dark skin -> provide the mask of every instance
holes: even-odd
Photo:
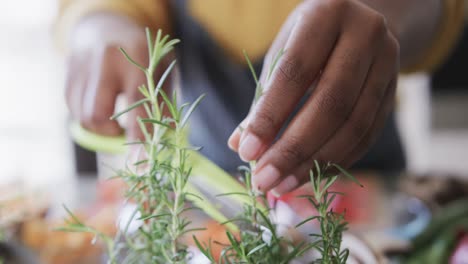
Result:
[[[260,79],[266,91],[242,124],[244,130],[236,129],[229,140],[229,145],[244,161],[258,160],[253,177],[254,186],[264,192],[272,190],[277,196],[290,191],[307,181],[309,170],[314,160],[335,162],[347,168],[364,155],[378,135],[394,105],[397,77],[401,67],[410,65],[420,57],[437,30],[442,0],[306,0],[294,10],[280,30],[265,58],[264,68],[268,69],[273,57],[284,47],[285,51],[270,79],[267,83],[265,69]],[[74,36],[68,66],[67,101],[73,115],[86,128],[103,135],[119,135],[122,131],[118,124],[107,119],[114,111],[115,98],[119,94],[124,94],[129,102],[138,99],[137,85],[144,83],[144,77],[116,51],[116,46],[123,46],[136,61],[147,62],[143,29],[129,23],[122,25],[121,17],[97,14],[83,20],[77,27],[76,33],[86,27],[107,33],[111,27],[128,28],[134,35],[119,42],[102,36],[97,44],[90,44],[80,49],[73,47]],[[315,88],[304,106],[288,126],[279,140],[272,142],[289,115],[313,83]],[[130,138],[138,137],[138,127],[134,125],[134,118],[130,118],[128,133]],[[143,111],[137,110],[134,115],[140,115]]]
[[[245,161],[258,160],[253,179],[254,186],[264,192],[273,189],[274,194],[279,195],[292,190],[308,180],[308,173],[314,161],[333,162],[345,167],[349,166],[362,157],[375,140],[394,104],[396,83],[401,61],[406,64],[417,58],[419,52],[414,52],[422,46],[413,44],[414,39],[429,39],[433,33],[437,19],[438,1],[424,1],[424,4],[433,4],[433,16],[428,12],[410,13],[430,22],[430,26],[414,31],[413,23],[405,16],[398,20],[398,12],[409,6],[415,9],[423,4],[423,1],[366,1],[370,6],[358,1],[339,0],[335,1],[306,1],[292,13],[278,35],[267,56],[266,66],[282,46],[287,50],[280,60],[269,82],[265,83],[265,70],[261,78],[266,89],[265,93],[243,124],[244,130],[237,129],[230,138],[229,144],[232,149],[239,152],[240,157]],[[314,82],[316,83],[313,93],[304,106],[288,126],[279,140],[273,143],[280,129],[297,104],[300,99]],[[395,24],[393,20],[402,22]],[[387,16],[383,15],[388,9]]]

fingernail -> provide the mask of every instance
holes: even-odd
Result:
[[[237,152],[239,145],[240,136],[240,132],[238,128],[236,128],[236,129],[231,135],[228,140],[228,145],[230,149]]]
[[[270,191],[273,196],[277,198],[280,198],[281,196],[281,194],[280,193],[275,190],[277,189],[273,189]]]
[[[253,160],[256,158],[260,150],[262,144],[259,138],[253,134],[249,133],[242,141],[240,144],[239,150],[239,154],[242,160],[246,162]]]
[[[261,191],[268,191],[280,178],[280,174],[279,170],[272,165],[267,165],[258,172],[253,175],[252,182],[254,188]]]
[[[279,197],[295,189],[298,185],[298,181],[296,176],[294,175],[289,175],[277,186],[273,189],[272,188],[271,192]]]

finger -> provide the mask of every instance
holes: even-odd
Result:
[[[295,25],[297,21],[296,14],[299,11],[293,11],[288,17],[281,27],[279,31],[265,56],[261,73],[259,79],[259,80],[263,85],[266,81],[266,78],[270,70],[270,67],[272,62],[281,50],[285,47],[288,40],[291,34],[292,29]]]
[[[399,56],[398,45],[395,40],[389,36],[381,51],[374,61],[361,94],[354,109],[350,116],[346,121],[328,141],[314,155],[317,160],[323,162],[338,162],[344,159],[346,154],[356,147],[372,125],[373,124],[379,108],[382,103],[387,90],[394,87],[394,83],[389,85],[390,82],[395,82],[399,66],[398,60]]]
[[[96,49],[92,59],[90,69],[91,75],[88,82],[83,99],[80,119],[83,126],[93,132],[104,135],[111,136],[121,135],[123,131],[117,122],[110,119],[114,112],[116,99],[121,89],[119,83],[118,77],[114,63],[116,49],[103,48]]]
[[[274,188],[270,192],[275,195],[277,197],[279,197],[285,194],[294,190],[300,186],[300,182],[304,181],[303,180],[301,176],[301,178],[294,174],[290,174],[292,175],[289,175],[283,180]],[[299,175],[302,176],[304,175]]]
[[[291,34],[291,31],[298,21],[298,13],[303,13],[304,11],[303,4],[301,4],[291,13],[283,24],[268,51],[265,56],[261,73],[259,79],[260,82],[263,86],[267,81],[268,76],[269,78],[272,72],[273,68],[273,63],[279,56],[281,50],[285,49],[288,40]],[[231,135],[228,141],[228,145],[233,151],[238,152],[240,140],[246,137],[244,132],[248,123],[247,121],[251,116],[252,108],[248,115],[234,131]],[[264,92],[268,87],[264,87]]]
[[[305,10],[303,16],[298,16],[285,47],[285,53],[278,62],[277,66],[268,82],[264,84],[265,91],[252,112],[250,121],[241,138],[239,152],[241,158],[246,161],[257,159],[273,141],[284,123],[292,112],[325,63],[333,47],[338,35],[338,26],[336,20],[328,19],[320,8]],[[316,45],[311,45],[313,39],[321,41]]]
[[[308,159],[323,145],[348,118],[352,111],[359,96],[373,59],[383,37],[384,27],[379,25],[378,28],[368,27],[375,39],[371,40],[357,37],[359,32],[366,29],[360,27],[352,27],[345,30],[338,41],[337,45],[327,64],[315,90],[311,97],[293,120],[282,136],[260,159],[253,180],[264,188],[260,191],[267,191],[275,186],[284,177],[292,172],[295,168]]]
[[[246,117],[235,130],[231,135],[228,140],[228,145],[230,149],[236,152],[238,151],[238,149],[241,137],[242,132],[245,128],[245,127],[248,122],[248,117]]]
[[[284,47],[290,35],[291,30],[296,20],[294,12],[287,19],[280,29],[280,30],[264,58],[262,70],[259,79],[260,83],[265,83],[267,75],[269,74],[271,63],[278,54],[280,50]],[[228,145],[230,149],[236,152],[238,151],[240,140],[247,124],[247,121],[250,115],[250,112],[247,116],[233,132],[228,140]]]
[[[397,82],[396,79],[390,83],[383,105],[377,114],[373,125],[355,148],[347,154],[343,160],[338,162],[345,168],[348,168],[358,160],[365,155],[368,150],[374,143],[385,125],[388,116],[394,107],[395,103],[396,86]]]
[[[382,99],[377,111],[376,111],[371,125],[364,135],[360,139],[349,151],[343,151],[345,158],[336,161],[341,167],[346,168],[363,156],[367,150],[372,144],[385,123],[386,117],[391,110],[394,103],[395,89],[396,79],[390,82],[390,83],[385,90],[385,94]],[[285,178],[285,180],[278,184],[272,191],[276,196],[280,196],[295,189],[310,180],[309,173],[314,164],[315,160],[321,160],[316,156],[314,156],[305,162],[290,175]]]

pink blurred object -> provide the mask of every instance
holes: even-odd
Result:
[[[330,190],[331,191],[344,193],[344,195],[337,195],[331,206],[335,212],[345,213],[345,218],[351,225],[355,224],[360,225],[372,222],[377,212],[375,203],[380,194],[379,190],[379,186],[374,178],[370,177],[360,177],[359,180],[364,186],[363,188],[352,182],[345,180],[338,180]],[[313,195],[313,191],[311,186],[307,184],[292,192],[286,194],[278,198],[270,193],[266,194],[270,208],[274,208],[277,201],[282,201],[286,203],[299,215],[305,218],[317,214],[316,210],[308,200],[298,196]]]
[[[456,247],[449,261],[450,264],[468,264],[468,233],[464,233],[461,237],[461,238],[458,242]]]
[[[122,201],[125,197],[126,184],[122,179],[118,178],[112,178],[114,179],[103,180],[99,181],[97,187],[98,201],[100,202],[109,203],[113,203]]]

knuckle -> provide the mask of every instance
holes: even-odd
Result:
[[[283,142],[279,147],[279,152],[281,156],[281,157],[286,164],[296,164],[306,159],[305,151],[303,146],[304,146],[303,142],[297,138],[295,137],[288,137],[283,139],[282,138]]]
[[[324,93],[323,97],[318,103],[318,111],[323,114],[329,116],[335,120],[339,121],[343,121],[347,118],[352,107],[351,103],[347,100],[346,100],[341,96],[337,96],[330,93]]]
[[[359,53],[359,49],[351,49],[349,50],[344,52],[339,56],[339,60],[336,64],[337,70],[339,72],[343,72],[350,71],[353,73],[358,73],[359,69],[363,62],[363,58],[355,55],[358,51]],[[328,80],[326,80],[330,83],[333,83],[333,79],[336,79],[337,75],[333,76],[327,76]]]
[[[394,68],[388,70],[392,70],[392,76],[396,76],[398,73],[400,69],[400,45],[397,39],[390,33],[389,33],[386,38],[384,48],[383,46],[382,54],[385,58],[387,62],[388,65],[393,67]]]
[[[373,12],[371,16],[370,17],[369,22],[368,24],[370,28],[371,36],[372,36],[376,38],[382,38],[387,32],[387,25],[386,18],[381,14],[377,12]]]
[[[389,46],[388,51],[391,56],[397,58],[399,58],[400,54],[400,45],[397,39],[390,33],[389,32],[388,42]]]
[[[278,122],[271,111],[260,111],[255,114],[255,115],[250,123],[249,128],[251,130],[258,136],[262,138],[268,138],[268,139],[273,136],[270,135],[271,131],[275,131],[278,127]]]
[[[277,74],[278,81],[283,81],[289,83],[291,83],[300,84],[304,82],[305,76],[301,69],[302,69],[302,65],[298,59],[289,59],[285,58],[283,59],[282,59],[277,68],[278,69]]]
[[[82,121],[85,125],[95,127],[100,127],[104,125],[109,119],[109,117],[102,114],[98,112],[95,111],[91,113],[83,116],[83,120]]]

